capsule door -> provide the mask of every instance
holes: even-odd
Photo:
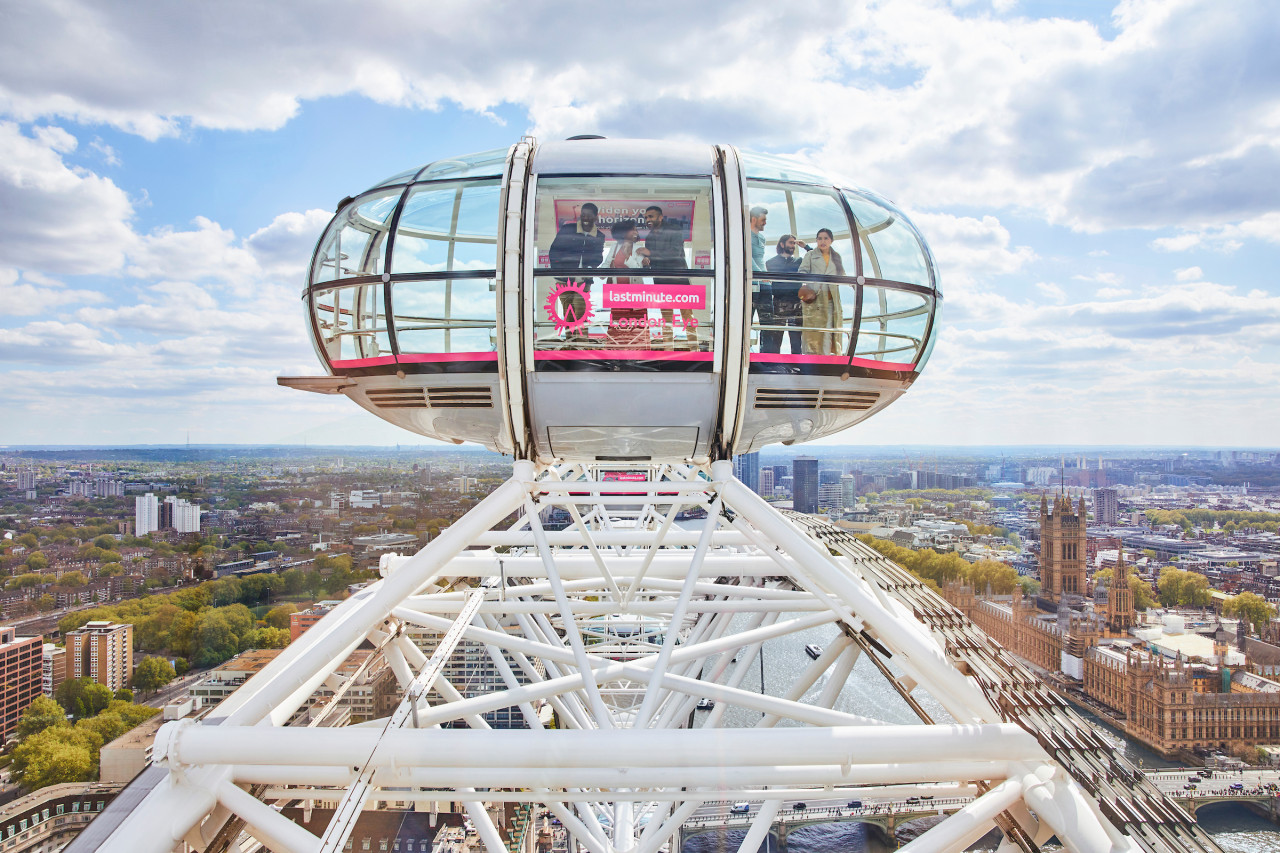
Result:
[[[529,419],[536,453],[542,458],[624,461],[707,457],[715,437],[720,395],[718,354],[724,287],[717,255],[721,189],[713,179],[708,156],[708,175],[585,177],[535,174],[526,207],[525,356]]]

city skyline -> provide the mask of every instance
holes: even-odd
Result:
[[[723,142],[811,161],[902,203],[930,241],[942,271],[942,335],[917,387],[871,422],[798,452],[833,446],[1065,446],[1267,447],[1280,409],[1280,289],[1271,279],[1280,240],[1280,205],[1270,191],[1280,159],[1274,139],[1277,20],[1267,4],[1002,2],[890,2],[873,5],[681,9],[681,17],[637,16],[626,46],[566,62],[561,46],[585,39],[613,13],[515,15],[483,3],[406,22],[395,8],[370,4],[359,27],[335,27],[310,6],[241,9],[230,27],[199,7],[155,11],[87,3],[28,8],[8,15],[0,70],[0,306],[0,366],[8,391],[1,441],[8,445],[273,444],[429,445],[429,441],[382,423],[346,400],[278,389],[275,376],[321,372],[304,334],[301,270],[336,202],[400,170],[451,155],[506,146],[527,132],[548,140],[582,132]]]

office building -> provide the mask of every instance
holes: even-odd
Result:
[[[792,466],[792,477],[793,507],[796,511],[804,513],[816,513],[819,505],[819,496],[818,492],[819,480],[818,460],[814,457],[806,456],[794,458]]]
[[[755,493],[760,494],[760,468],[758,451],[734,456],[734,472],[736,477]]]
[[[0,686],[0,743],[13,732],[22,714],[41,693],[43,640],[41,636],[27,637],[18,637],[14,627],[0,627],[0,663],[6,676]]]
[[[823,483],[819,485],[818,493],[819,493],[818,501],[820,508],[826,510],[839,509],[841,506],[841,485],[838,483]]]
[[[759,494],[765,497],[772,497],[774,493],[775,483],[774,470],[772,466],[767,466],[760,469],[759,475],[760,481],[760,487]]]
[[[853,508],[857,503],[857,477],[852,474],[845,474],[841,476],[839,483],[842,507],[846,509]]]
[[[103,621],[90,621],[80,628],[66,634],[66,648],[69,664],[67,674],[69,678],[91,678],[113,691],[128,687],[133,671],[132,624]]]
[[[1094,503],[1093,507],[1094,513],[1095,524],[1111,526],[1117,524],[1119,512],[1118,506],[1117,493],[1114,488],[1103,488],[1093,491]]]
[[[52,698],[57,688],[67,678],[67,664],[66,649],[51,643],[44,643],[42,653],[42,693],[46,696]]]
[[[159,502],[156,496],[149,492],[144,495],[135,497],[135,535],[141,537],[160,529]]]

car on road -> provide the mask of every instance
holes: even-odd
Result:
[[[1244,787],[1242,783],[1237,782],[1230,785],[1230,789],[1234,791],[1241,791]]]
[[[740,802],[734,804],[731,808],[731,812],[737,814],[742,814],[749,813],[750,809],[750,804],[746,802]]]
[[[1200,776],[1193,775],[1189,779],[1189,783],[1200,783],[1202,780]]]
[[[919,804],[921,801],[919,797],[911,796],[906,799],[906,804]]]
[[[796,811],[801,811],[806,809],[807,807],[806,803],[802,802],[797,802],[792,805],[792,809]]]
[[[864,806],[861,800],[852,800],[847,803],[847,808],[854,809],[860,809]]]

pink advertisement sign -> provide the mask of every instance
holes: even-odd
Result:
[[[589,201],[598,207],[598,227],[608,238],[612,224],[629,220],[637,224],[640,238],[645,239],[649,233],[644,218],[646,208],[655,205],[663,209],[664,228],[673,227],[681,230],[685,241],[692,241],[692,230],[695,202],[691,200],[668,200],[654,199],[632,200],[582,199],[556,199],[553,204],[557,231],[563,225],[578,221],[581,206]]]
[[[694,284],[688,285],[669,285],[623,284],[607,281],[604,283],[602,306],[609,309],[647,309],[651,308],[666,309],[704,309],[706,305],[706,286]]]

